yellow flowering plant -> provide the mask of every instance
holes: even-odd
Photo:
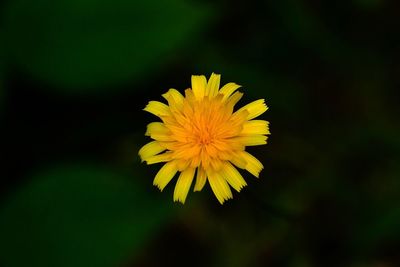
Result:
[[[233,83],[229,83],[220,88],[220,75],[212,73],[208,81],[205,76],[193,75],[191,79],[192,88],[186,89],[184,96],[174,88],[162,95],[169,105],[156,101],[150,101],[144,110],[151,113],[160,118],[162,122],[153,122],[149,124],[145,135],[151,137],[152,141],[142,147],[139,152],[140,158],[148,164],[165,163],[155,176],[153,184],[162,191],[178,172],[180,172],[175,188],[173,199],[184,204],[193,180],[195,177],[194,191],[201,191],[207,180],[219,202],[223,204],[225,200],[233,198],[230,186],[239,192],[247,184],[237,168],[245,169],[257,178],[263,167],[262,163],[252,155],[245,151],[246,146],[256,146],[266,144],[269,133],[269,122],[264,120],[253,120],[268,109],[263,99],[257,100],[234,111],[234,106],[241,98],[243,94],[236,90],[242,86]]]

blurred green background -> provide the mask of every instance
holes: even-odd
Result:
[[[79,267],[188,266],[387,267],[400,266],[400,156],[399,89],[400,83],[399,2],[386,0],[358,0],[320,1],[310,0],[242,1],[162,0],[158,1],[96,0],[7,0],[0,3],[0,116],[2,123],[2,140],[3,167],[0,194],[0,267]],[[172,202],[174,181],[161,194],[151,183],[159,167],[140,164],[137,154],[139,148],[149,141],[144,135],[146,124],[156,119],[141,110],[149,100],[161,100],[161,94],[172,88],[183,90],[189,87],[191,74],[209,74],[222,73],[222,83],[233,82],[243,85],[244,98],[239,105],[264,97],[271,109],[260,118],[271,121],[271,135],[268,145],[248,149],[266,165],[258,180],[243,172],[249,186],[221,207],[208,186],[200,193],[190,193],[184,206]]]

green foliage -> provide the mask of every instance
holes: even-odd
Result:
[[[353,56],[357,51],[352,50],[348,45],[335,35],[331,33],[318,16],[312,12],[308,6],[304,2],[306,1],[287,0],[274,2],[270,5],[278,15],[287,32],[290,33],[297,42],[305,47],[313,49],[318,55],[329,63],[342,64],[342,59],[348,57]]]
[[[161,223],[167,219],[170,211],[167,207],[146,191],[132,178],[128,179],[122,175],[93,166],[65,166],[52,169],[35,175],[31,181],[9,199],[0,211],[0,257],[8,267],[26,266],[73,267],[85,266],[99,267],[114,266],[129,259],[133,252],[137,249],[159,228]]]
[[[74,90],[80,92],[96,91],[100,88],[118,84],[147,75],[151,70],[155,70],[167,62],[173,54],[179,53],[179,48],[190,41],[205,21],[206,8],[182,0],[142,1],[109,0],[105,1],[81,0],[62,0],[58,1],[44,0],[16,0],[9,3],[5,9],[5,22],[7,47],[10,60],[14,61],[33,76],[68,91]]]
[[[6,202],[0,204],[0,265],[8,267],[41,266],[61,267],[156,266],[291,266],[295,267],[332,266],[356,267],[399,266],[400,222],[400,138],[398,94],[399,83],[398,16],[400,2],[377,0],[327,1],[284,0],[280,1],[229,1],[173,0],[167,1],[9,0],[1,11],[6,33],[0,44],[6,58],[0,61],[5,68],[2,120],[4,124],[2,152],[6,157],[1,196]],[[150,99],[164,101],[160,94],[173,87],[182,91],[190,86],[190,74],[203,74],[209,76],[211,72],[222,73],[222,83],[235,82],[242,85],[243,97],[236,107],[264,97],[270,109],[259,118],[271,121],[271,135],[267,146],[247,148],[265,165],[259,180],[242,171],[248,186],[221,207],[207,184],[201,193],[192,194],[184,206],[178,205],[180,213],[169,213],[176,179],[172,179],[162,195],[150,184],[161,164],[132,168],[140,147],[150,140],[144,134],[147,124],[158,119],[141,110]],[[135,172],[127,177],[98,166],[63,166],[27,178],[26,173],[62,158],[76,162],[83,158],[96,162],[111,162],[116,169]]]

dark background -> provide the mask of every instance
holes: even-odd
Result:
[[[303,0],[258,1],[193,1],[56,0],[10,0],[1,2],[0,25],[0,116],[2,123],[2,145],[3,165],[0,194],[0,266],[10,267],[29,266],[53,267],[208,266],[273,266],[304,267],[320,266],[383,267],[400,266],[400,135],[398,90],[400,85],[399,20],[400,5],[398,1],[378,0],[351,0],[329,1]],[[149,166],[140,163],[137,154],[139,148],[150,140],[144,136],[146,124],[157,119],[141,110],[149,100],[161,100],[161,94],[172,88],[182,91],[190,86],[190,76],[195,73],[209,76],[211,72],[222,73],[222,84],[233,82],[243,85],[244,98],[239,105],[264,97],[270,108],[261,118],[270,121],[272,134],[268,145],[248,149],[266,165],[259,180],[243,172],[249,185],[221,207],[208,186],[200,193],[190,193],[185,205],[171,202],[175,180],[161,193],[152,184],[153,177],[161,165]]]

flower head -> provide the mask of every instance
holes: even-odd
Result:
[[[169,105],[156,101],[150,101],[144,110],[158,116],[162,122],[153,122],[147,125],[146,136],[150,136],[154,140],[142,147],[139,152],[140,158],[150,164],[165,162],[155,177],[153,184],[162,191],[175,175],[180,172],[174,191],[174,200],[184,203],[195,175],[196,179],[194,191],[201,191],[207,180],[221,205],[225,200],[232,198],[230,186],[239,192],[247,184],[236,168],[245,169],[257,178],[263,167],[262,163],[249,153],[245,151],[246,146],[254,146],[266,144],[267,136],[269,132],[268,122],[263,120],[253,120],[268,109],[263,99],[255,101],[235,111],[234,106],[241,98],[243,94],[237,91],[240,86],[234,83],[229,83],[220,88],[220,75],[212,73],[207,83],[205,76],[192,76],[192,88],[185,89],[185,96],[173,88],[163,95]]]

